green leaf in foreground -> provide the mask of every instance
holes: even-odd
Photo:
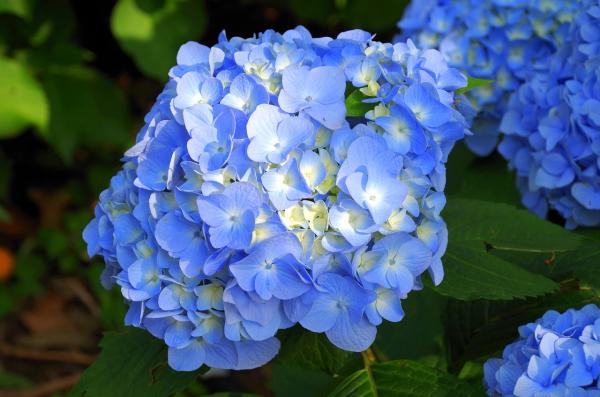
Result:
[[[444,260],[446,276],[443,282],[436,290],[442,294],[463,300],[474,299],[507,299],[531,297],[553,292],[558,286],[555,282],[543,276],[536,274],[491,253],[503,251],[526,254],[566,252],[577,249],[581,245],[584,238],[549,222],[540,219],[527,211],[518,209],[510,205],[476,200],[450,198],[444,213],[449,232],[449,244]]]
[[[118,0],[111,17],[111,28],[114,35],[125,52],[131,56],[142,72],[161,81],[165,80],[170,67],[174,64],[178,48],[188,40],[198,40],[205,29],[206,19],[203,2],[198,0],[166,0],[162,1],[148,0]]]
[[[456,198],[450,198],[443,214],[448,225],[450,242],[465,242],[480,243],[490,248],[501,250],[532,252],[562,252],[577,249],[582,243],[584,238],[577,234],[570,232],[559,226],[538,218],[527,210],[519,209],[510,205],[485,201]]]
[[[371,110],[375,107],[375,103],[364,103],[363,100],[370,98],[364,94],[358,89],[356,89],[347,97],[345,102],[346,110],[346,115],[349,117],[363,117],[367,112]]]
[[[456,90],[457,95],[458,94],[463,94],[476,88],[479,87],[485,86],[493,83],[495,81],[493,80],[478,78],[468,77],[468,79],[467,86]]]
[[[32,125],[36,127],[41,131],[45,129],[48,119],[48,107],[46,97],[42,88],[28,70],[16,61],[6,58],[0,58],[0,138],[10,137],[20,132],[25,128]]]
[[[220,392],[218,393],[211,394],[209,395],[205,395],[205,397],[261,397],[257,395],[249,393],[227,392]]]
[[[170,369],[166,362],[166,348],[163,342],[155,338],[143,330],[130,328],[122,332],[107,332],[100,343],[102,350],[96,361],[83,374],[79,382],[71,392],[69,397],[164,397],[181,390],[194,380],[199,372],[177,372]]]
[[[479,246],[467,243],[454,243],[449,245],[446,253],[443,259],[445,272],[444,281],[435,289],[441,294],[462,300],[483,299],[504,299],[508,300],[512,299],[538,296],[552,292],[558,288],[558,284],[543,276],[532,273],[520,267],[495,256],[486,251],[483,245]]]
[[[306,369],[319,370],[331,375],[338,375],[350,372],[358,367],[352,364],[360,364],[360,355],[337,348],[332,343],[328,341],[325,335],[309,332],[299,327],[295,327],[286,331],[282,336],[282,346],[281,350],[276,358],[276,363],[291,367],[300,367]]]
[[[478,389],[448,374],[414,361],[401,360],[382,363],[376,363],[356,372],[343,381],[334,391],[330,393],[329,397],[438,397],[466,397],[485,396],[483,390]]]
[[[600,288],[600,242],[595,240],[589,239],[582,247],[559,257],[553,267],[553,272],[571,272],[581,281],[586,284],[596,288]]]

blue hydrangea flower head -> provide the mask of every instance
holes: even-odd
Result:
[[[541,217],[545,217],[549,210],[556,210],[566,221],[566,228],[600,225],[600,32],[600,3],[595,0],[586,2],[570,24],[569,39],[549,60],[550,70],[537,72],[511,96],[501,124],[505,136],[499,146],[499,151],[508,161],[510,167],[516,171],[519,188],[523,195],[523,204]]]
[[[545,313],[540,319],[519,328],[519,339],[504,348],[502,358],[492,358],[484,364],[484,382],[489,396],[531,397],[552,396],[592,397],[600,395],[598,384],[600,376],[600,309],[595,305],[590,304],[579,310],[571,309],[561,313],[552,310]]]
[[[337,38],[314,38],[304,27],[280,34],[270,30],[249,39],[221,37],[212,49],[193,42],[182,45],[166,86],[147,115],[135,145],[125,153],[123,168],[100,196],[94,218],[83,232],[90,256],[101,255],[107,265],[101,279],[104,287],[119,286],[129,306],[125,324],[145,329],[168,345],[168,364],[176,370],[191,371],[203,365],[226,369],[247,369],[262,366],[279,351],[278,330],[298,325],[312,332],[324,333],[335,346],[351,351],[363,351],[372,344],[381,321],[400,321],[404,315],[401,302],[413,290],[420,289],[426,272],[437,285],[443,280],[442,256],[446,248],[447,231],[440,212],[444,205],[445,162],[453,144],[470,132],[453,90],[466,86],[466,77],[448,66],[439,51],[420,51],[412,42],[393,44],[376,42],[370,33],[358,30],[341,33]],[[347,97],[359,95],[368,109],[363,115],[347,117]]]
[[[466,143],[476,155],[489,155],[496,147],[500,132],[504,132],[500,127],[500,121],[506,110],[510,94],[533,75],[541,70],[548,70],[549,58],[568,42],[567,35],[571,21],[587,0],[559,1],[509,0],[414,0],[408,7],[398,25],[402,32],[398,39],[405,40],[412,37],[420,48],[438,48],[450,65],[463,71],[471,77],[494,80],[493,84],[475,88],[466,95],[479,112],[473,124],[473,135],[466,137]]]

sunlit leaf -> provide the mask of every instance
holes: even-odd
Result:
[[[16,15],[23,18],[31,18],[32,8],[35,2],[32,0],[0,0],[0,13],[7,13]]]
[[[46,97],[41,86],[25,67],[16,61],[6,58],[0,58],[0,138],[9,137],[19,133],[25,128],[29,126],[34,126],[40,131],[44,131],[47,125],[48,119],[48,106]]]
[[[166,0],[162,1],[150,0],[118,0],[111,17],[111,24],[112,32],[122,47],[133,59],[142,72],[161,81],[166,80],[168,71],[175,62],[177,50],[181,45],[190,40],[199,40],[205,28],[206,22],[206,13],[202,1],[192,0]]]

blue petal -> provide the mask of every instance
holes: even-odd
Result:
[[[238,357],[238,362],[235,368],[237,370],[251,369],[261,367],[273,359],[280,349],[280,342],[275,338],[270,338],[270,339],[258,342],[247,340],[236,342],[235,345]]]
[[[238,360],[238,356],[233,342],[225,340],[222,340],[217,343],[205,343],[204,348],[206,356],[205,357],[205,364],[211,368],[232,369],[236,367]]]
[[[189,342],[191,337],[191,333],[193,326],[191,322],[187,321],[176,321],[165,330],[164,339],[165,343],[170,347],[175,348],[180,348],[186,346]]]
[[[164,216],[156,223],[155,236],[158,243],[162,248],[170,252],[180,252],[186,249],[194,237],[194,234],[201,230],[195,225],[185,220],[182,215],[180,215],[175,212],[170,212]]]
[[[200,238],[194,238],[186,249],[178,254],[179,258],[179,265],[181,270],[186,277],[194,278],[201,274],[204,263],[210,253],[209,249],[205,240]]]
[[[322,66],[311,69],[307,77],[307,80],[302,82],[302,88],[305,94],[311,96],[313,100],[321,104],[343,103],[346,86],[346,79],[340,68],[329,66]],[[299,87],[294,87],[296,92]],[[333,127],[333,129],[340,127]]]
[[[226,222],[228,222],[230,218],[229,214],[223,210],[224,202],[228,200],[226,197],[220,194],[214,194],[210,196],[198,196],[197,203],[198,211],[203,222],[211,226],[219,226]]]
[[[431,92],[435,92],[435,88],[427,83],[417,83],[412,85],[406,90],[404,98],[405,103],[422,125],[429,128],[433,128],[438,127],[450,120],[451,114],[451,109],[441,103],[438,98],[435,98]]]
[[[336,302],[331,297],[326,294],[322,293],[314,300],[307,314],[303,317],[299,321],[302,326],[307,329],[314,332],[325,332],[332,328],[341,314]]]
[[[374,342],[376,334],[376,327],[371,324],[362,317],[361,317],[359,321],[352,321],[347,314],[343,314],[338,317],[334,326],[326,332],[327,337],[333,344],[342,349],[355,352],[360,352],[366,350]]]
[[[182,348],[178,349],[170,347],[168,350],[168,363],[171,368],[177,371],[194,371],[200,368],[205,363],[206,357],[206,352],[203,343],[194,340],[188,345]]]
[[[334,130],[342,127],[346,116],[346,108],[344,102],[342,101],[337,103],[327,104],[315,104],[305,110],[313,119],[319,122],[328,128]]]
[[[180,47],[177,54],[177,64],[182,65],[194,65],[203,63],[207,63],[210,50],[209,48],[196,42],[189,41]]]
[[[159,295],[158,300],[158,304],[161,309],[166,311],[173,310],[181,309],[180,300],[183,291],[181,286],[176,284],[170,284],[162,289]]]

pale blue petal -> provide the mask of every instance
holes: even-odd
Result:
[[[206,353],[203,344],[197,341],[193,341],[188,345],[180,349],[170,348],[168,350],[168,363],[171,368],[177,371],[194,371],[200,368],[205,363]]]
[[[344,123],[346,115],[346,108],[344,102],[342,101],[329,104],[315,104],[306,109],[305,112],[311,116],[315,120],[332,130],[337,129],[342,127]]]
[[[280,342],[275,338],[271,338],[266,340],[258,342],[247,340],[235,343],[235,345],[238,357],[238,362],[235,368],[237,370],[243,370],[261,367],[273,359],[280,349]]]
[[[347,351],[360,352],[365,350],[372,345],[375,339],[377,329],[365,319],[362,316],[358,322],[353,322],[347,314],[343,314],[338,317],[334,326],[326,332],[328,339],[336,346]]]
[[[333,327],[337,321],[337,318],[341,315],[336,303],[331,297],[326,294],[322,293],[314,300],[310,309],[306,315],[298,321],[303,327],[313,332],[323,332],[327,331]]]

